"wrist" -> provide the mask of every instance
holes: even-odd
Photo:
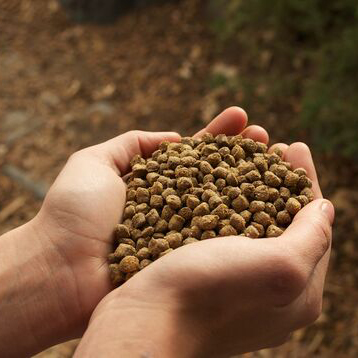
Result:
[[[7,356],[18,356],[32,354],[60,341],[73,337],[77,332],[79,324],[79,318],[72,302],[65,299],[66,295],[73,298],[72,293],[75,289],[71,272],[63,259],[43,234],[40,224],[36,218],[26,224],[2,236],[0,240],[0,282],[5,283],[0,286],[0,316],[1,326],[6,328],[4,332],[0,332],[0,352],[6,353]],[[22,337],[21,341],[17,339],[20,332]],[[13,346],[10,342],[17,342]]]
[[[187,328],[182,326],[179,301],[177,296],[171,293],[171,297],[166,297],[167,293],[165,289],[160,290],[154,287],[150,287],[143,281],[138,280],[134,285],[126,284],[107,295],[97,307],[93,314],[87,330],[76,353],[78,356],[95,357],[99,356],[114,357],[118,356],[125,357],[147,356],[164,357],[197,357],[197,343],[195,338]]]

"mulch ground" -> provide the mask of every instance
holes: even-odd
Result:
[[[221,86],[213,87],[212,81],[218,71],[226,75],[250,78],[250,68],[238,48],[230,49],[230,55],[218,46],[209,25],[204,0],[192,0],[152,5],[134,10],[119,19],[115,24],[104,26],[74,24],[69,21],[55,0],[0,0],[0,234],[31,219],[40,207],[43,194],[59,172],[69,155],[80,148],[103,141],[131,129],[158,130],[175,130],[185,135],[191,134],[205,125],[212,116],[227,106],[241,103],[244,93]],[[294,334],[290,342],[274,350],[266,350],[246,355],[252,357],[358,357],[358,286],[358,249],[357,245],[358,225],[356,210],[358,202],[358,192],[355,180],[358,170],[354,163],[314,152],[324,193],[335,203],[337,211],[331,266],[326,286],[323,314],[316,324]],[[276,106],[261,100],[259,105],[246,108],[253,122],[265,126],[271,134],[274,141],[285,141],[285,131],[290,129],[289,120],[297,111],[294,105]],[[71,342],[42,353],[41,357],[70,357],[76,344]],[[295,140],[309,142],[308,132],[300,131],[294,136]]]

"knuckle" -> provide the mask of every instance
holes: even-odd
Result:
[[[69,158],[69,161],[71,161],[83,158],[83,157],[86,153],[87,149],[83,149],[79,150],[71,154]]]
[[[97,144],[99,145],[96,145],[84,148],[77,151],[71,154],[68,161],[81,160],[85,158],[92,157],[100,157],[100,152],[101,154],[100,148],[101,144]]]
[[[313,228],[317,240],[318,246],[317,245],[318,254],[322,255],[329,249],[331,242],[331,228],[327,220],[320,219],[316,219],[316,220],[312,222]]]
[[[315,322],[320,316],[322,312],[322,298],[323,297],[319,296],[307,301],[305,305],[303,315],[302,313],[303,322],[302,326],[306,326]]]
[[[286,252],[276,254],[273,264],[274,269],[272,271],[270,280],[270,288],[276,298],[277,305],[286,305],[292,302],[303,290],[306,284],[306,276],[303,269],[300,264],[295,258],[294,256]]]
[[[271,343],[270,346],[273,347],[277,347],[282,345],[289,341],[290,337],[291,337],[291,333],[287,334],[284,334],[280,336],[274,338]]]
[[[303,142],[296,142],[291,145],[295,146],[298,149],[303,150],[309,152],[310,152],[310,150],[307,144]]]
[[[126,132],[126,136],[127,135],[130,137],[138,137],[142,135],[143,133],[143,131],[139,130],[133,130]]]

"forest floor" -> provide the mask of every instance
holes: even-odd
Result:
[[[239,86],[235,89],[214,82],[222,77],[248,80],[253,75],[239,48],[227,50],[218,45],[209,25],[204,0],[185,0],[152,5],[137,9],[119,18],[114,24],[104,26],[75,24],[69,21],[55,0],[0,0],[0,234],[5,232],[31,219],[39,209],[44,195],[71,153],[79,149],[105,140],[132,129],[152,130],[174,130],[188,136],[206,125],[213,116],[228,106],[241,104],[244,96]],[[319,320],[312,326],[294,333],[291,340],[280,348],[247,354],[246,357],[358,357],[358,223],[357,218],[358,192],[356,182],[358,167],[353,163],[313,151],[324,195],[335,203],[337,214],[331,264],[325,290],[323,313]],[[295,98],[289,98],[286,107],[262,100],[246,108],[252,123],[263,125],[270,133],[272,142],[285,142],[292,126],[290,122],[296,115]],[[71,357],[77,342],[69,342],[42,352],[38,357]],[[290,139],[310,143],[308,132],[301,130],[290,135]],[[257,94],[270,89],[257,88]]]

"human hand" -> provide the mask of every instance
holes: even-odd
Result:
[[[82,327],[86,325],[91,313],[99,301],[113,288],[109,279],[107,260],[108,253],[112,251],[114,228],[121,218],[126,198],[126,187],[120,175],[128,172],[130,159],[136,154],[147,156],[156,149],[160,142],[164,140],[176,141],[180,139],[179,134],[170,132],[155,133],[136,131],[130,131],[104,143],[80,150],[71,156],[47,194],[42,207],[32,223],[40,233],[45,247],[51,246],[58,255],[54,259],[60,262],[55,265],[66,266],[70,274],[67,280],[61,284],[60,294],[62,301],[76,305],[75,313],[71,318],[77,318]]]
[[[101,144],[80,151],[71,156],[66,165],[50,189],[38,214],[33,220],[1,237],[0,242],[0,290],[0,325],[7,328],[0,331],[0,354],[9,357],[28,356],[59,342],[81,336],[96,305],[113,288],[110,282],[106,255],[112,250],[114,228],[122,216],[126,195],[125,185],[119,174],[128,172],[130,160],[134,154],[148,155],[155,150],[160,142],[164,140],[178,141],[180,137],[177,133],[154,133],[133,131]],[[21,331],[22,336],[21,343],[16,339]]]
[[[289,146],[282,144],[277,145],[284,151],[285,160],[290,161],[294,167],[304,167],[313,182],[313,189],[316,199],[300,211],[284,234],[278,238],[252,240],[245,237],[230,237],[207,240],[182,247],[158,260],[136,275],[122,286],[109,294],[99,305],[92,316],[91,323],[78,349],[77,355],[110,357],[120,353],[124,357],[142,354],[167,357],[220,357],[278,345],[284,342],[291,332],[316,320],[321,311],[323,286],[330,252],[331,230],[334,214],[333,206],[322,197],[311,155],[307,145],[296,143]],[[198,133],[200,137],[206,130],[214,134],[225,133],[230,135],[240,133],[246,125],[246,115],[238,109],[232,108],[223,113],[204,130]],[[253,126],[246,129],[243,134],[259,141],[268,143],[268,136],[262,128]]]

